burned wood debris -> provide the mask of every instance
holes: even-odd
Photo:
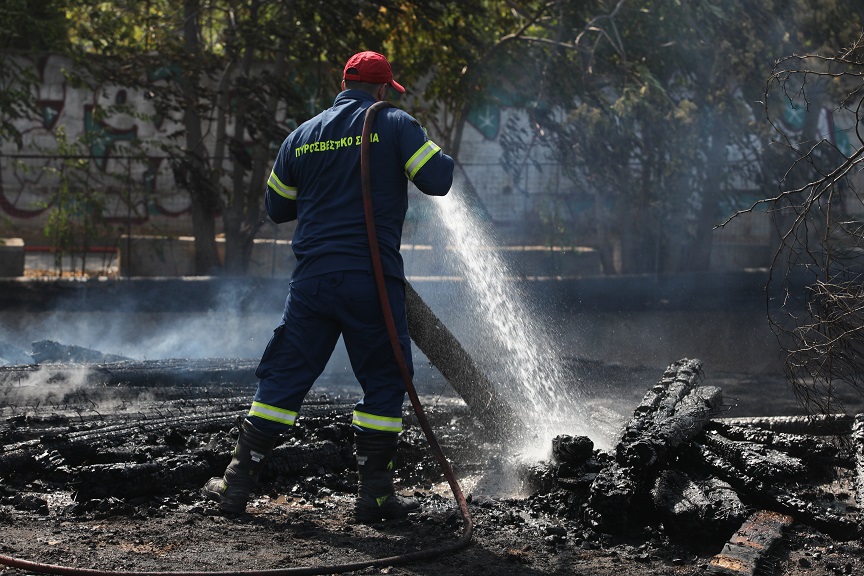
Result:
[[[36,485],[48,491],[71,490],[78,509],[90,509],[109,499],[120,501],[195,489],[227,463],[236,438],[235,420],[248,409],[248,397],[151,401],[145,410],[113,411],[107,404],[101,407],[102,411],[83,409],[71,412],[64,406],[53,406],[50,417],[21,415],[6,418],[0,429],[0,502],[10,502],[19,508],[18,490],[29,492],[25,487]],[[350,449],[350,410],[345,406],[313,402],[308,405],[301,427],[274,450],[265,479],[319,475],[323,484],[345,485],[344,472],[351,467],[353,456]]]
[[[671,364],[634,410],[613,451],[597,451],[588,437],[560,435],[552,443],[552,461],[532,466],[525,474],[533,487],[529,506],[580,524],[587,533],[627,536],[643,530],[666,534],[686,543],[695,539],[718,550],[754,518],[788,517],[842,540],[860,537],[864,487],[864,417],[816,418],[809,434],[802,419],[724,419],[722,390],[705,384],[701,361],[685,359]],[[202,482],[225,469],[235,438],[234,422],[248,407],[250,362],[214,359],[28,365],[0,367],[0,504],[37,514],[45,514],[53,491],[71,491],[70,514],[120,514],[129,503],[157,495],[185,494],[193,501]],[[352,493],[355,488],[350,417],[353,404],[327,399],[308,403],[294,434],[277,448],[262,479],[262,489],[275,494],[299,494],[311,501],[326,491]],[[472,434],[489,435],[489,428],[479,425],[470,406],[450,405],[426,410],[457,473],[484,473],[470,448]],[[405,487],[440,482],[440,470],[408,414],[398,469]]]
[[[100,351],[73,345],[66,345],[50,340],[43,340],[32,343],[32,357],[34,362],[38,364],[53,362],[103,363],[123,361],[132,359],[124,356],[104,353]]]
[[[756,510],[786,515],[844,541],[862,536],[862,490],[864,475],[864,417],[858,415],[851,434],[827,436],[778,432],[719,418],[723,404],[720,389],[702,385],[703,372],[700,360],[683,359],[669,366],[658,383],[647,392],[623,430],[613,454],[596,451],[591,455],[571,447],[584,444],[580,439],[564,436],[554,439],[550,469],[536,475],[535,485],[550,486],[549,475],[555,476],[554,489],[539,498],[556,498],[572,515],[586,521],[599,532],[624,535],[658,524],[671,536],[683,539],[702,538],[725,542]]]
[[[710,559],[706,573],[710,576],[748,576],[756,574],[771,574],[775,573],[770,564],[771,553],[783,536],[783,532],[794,522],[792,517],[774,512],[759,510],[752,514],[742,526],[724,546],[721,552]]]
[[[69,385],[66,390],[84,382],[89,389],[95,386],[121,387],[162,388],[216,385],[237,388],[240,384],[248,388],[257,382],[254,373],[258,361],[249,359],[228,359],[224,358],[136,360],[81,347],[61,344],[50,340],[33,342],[31,355],[33,363],[5,366],[0,371],[0,386],[24,386],[32,384]]]

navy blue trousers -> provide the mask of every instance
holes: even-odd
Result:
[[[331,273],[291,282],[281,323],[275,330],[261,358],[256,374],[260,380],[248,417],[256,427],[264,432],[279,433],[294,424],[305,397],[324,369],[341,334],[355,375],[363,391],[363,396],[355,406],[353,423],[359,432],[400,432],[402,427],[402,409],[406,390],[385,324],[373,274],[361,271],[346,271]],[[412,376],[413,366],[407,324],[404,281],[393,277],[385,277],[389,301],[403,354]]]

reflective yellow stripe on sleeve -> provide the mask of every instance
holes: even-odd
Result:
[[[272,170],[268,180],[268,186],[274,190],[278,194],[290,200],[296,200],[296,194],[298,188],[284,185]]]
[[[427,141],[420,149],[415,152],[405,165],[405,172],[409,179],[413,181],[415,175],[441,148],[432,141]]]
[[[352,424],[364,428],[378,431],[391,432],[401,432],[402,428],[402,421],[401,417],[397,418],[379,416],[366,413],[355,410],[353,416]]]
[[[250,410],[248,416],[256,416],[268,420],[291,426],[295,424],[298,413],[293,411],[283,409],[273,406],[258,402],[253,402]]]

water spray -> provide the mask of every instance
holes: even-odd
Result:
[[[536,459],[546,456],[554,436],[562,433],[587,435],[592,428],[582,393],[562,368],[563,362],[554,339],[539,328],[523,304],[530,297],[513,284],[513,275],[505,261],[488,247],[493,244],[472,216],[463,199],[456,193],[436,199],[436,207],[447,216],[440,219],[446,227],[453,244],[452,253],[463,270],[465,279],[476,299],[476,305],[487,334],[502,353],[496,354],[495,363],[501,370],[496,382],[499,393],[508,404],[518,407],[524,431],[517,440],[517,449],[526,457]]]

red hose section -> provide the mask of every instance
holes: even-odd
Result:
[[[400,346],[386,290],[374,222],[371,199],[371,179],[369,167],[369,146],[372,120],[379,109],[392,106],[389,102],[377,102],[366,111],[361,144],[361,173],[367,229],[379,298],[396,359],[419,423],[448,482],[459,507],[463,520],[463,535],[451,545],[389,557],[340,565],[253,570],[215,571],[122,571],[81,568],[41,563],[0,555],[0,564],[32,572],[73,576],[256,576],[282,576],[321,575],[350,572],[372,567],[400,565],[436,557],[462,549],[470,543],[473,532],[473,523],[466,500],[423,410]]]
[[[467,503],[450,465],[439,445],[421,405],[400,345],[386,289],[375,227],[371,193],[371,172],[369,164],[370,139],[372,122],[379,109],[393,106],[390,102],[382,101],[374,104],[367,110],[363,128],[361,144],[361,173],[367,232],[375,277],[380,303],[396,360],[419,423],[448,482],[459,507],[463,519],[464,531],[460,540],[446,551],[456,550],[467,545],[470,541],[473,530],[473,524]],[[445,549],[430,550],[430,554],[444,552]]]

